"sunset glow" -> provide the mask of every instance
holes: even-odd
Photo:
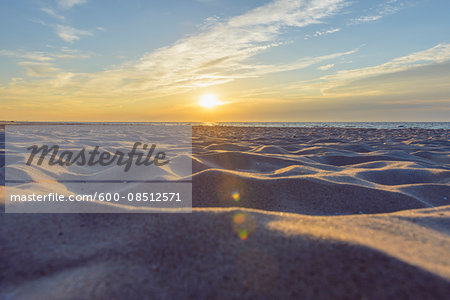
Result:
[[[222,101],[221,103],[214,94],[204,94],[200,99],[199,105],[205,108],[209,108],[207,109],[213,108],[219,105],[222,105]]]
[[[108,9],[105,1],[81,0],[48,0],[32,1],[18,0],[5,2],[0,10],[0,27],[9,29],[1,32],[0,61],[0,120],[45,121],[178,121],[185,122],[346,121],[446,121],[450,113],[450,41],[448,37],[450,1],[427,1],[385,0],[363,1],[339,0],[268,0],[254,1],[228,0],[120,1]]]

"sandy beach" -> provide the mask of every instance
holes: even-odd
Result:
[[[208,300],[215,299],[282,300],[286,299],[337,300],[450,300],[450,17],[450,0],[432,1],[383,0],[373,1],[333,0],[174,0],[168,1],[20,0],[0,2],[1,42],[0,59],[0,300]]]
[[[450,131],[442,129],[274,128],[225,127],[199,126],[192,129],[192,214],[0,214],[0,299],[226,299],[445,299],[450,293]],[[60,189],[71,189],[61,182]]]

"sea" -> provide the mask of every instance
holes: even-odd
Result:
[[[413,128],[428,129],[443,129],[450,130],[450,122],[209,122],[207,123],[193,123],[192,125],[221,126],[257,127],[291,127],[312,128],[317,127],[352,128],[364,128],[387,129]]]
[[[386,129],[399,129],[406,128],[429,129],[441,129],[450,130],[450,122],[6,122],[5,125],[14,124],[45,125],[58,124],[68,124],[85,125],[89,124],[96,125],[111,125],[115,124],[138,125],[164,125],[168,126],[179,125],[204,126],[224,126],[247,127],[284,127],[315,128],[319,127],[338,128],[363,128]]]

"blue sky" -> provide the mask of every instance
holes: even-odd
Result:
[[[209,0],[161,1],[113,0],[109,1],[85,0],[21,1],[3,1],[0,12],[1,39],[0,60],[2,67],[0,74],[1,119],[31,120],[188,121],[449,121],[450,109],[450,22],[447,16],[450,9],[450,0],[376,1],[317,0],[229,1]],[[198,108],[198,99],[205,94],[215,94],[222,104],[213,110]]]

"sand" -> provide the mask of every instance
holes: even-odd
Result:
[[[450,151],[449,132],[445,130],[399,129],[391,130],[327,128],[282,128],[195,127],[193,131],[193,212],[189,214],[0,214],[0,299],[174,299],[178,298],[209,299],[215,298],[266,299],[281,298],[310,299],[328,298],[339,299],[445,299],[450,293]]]

